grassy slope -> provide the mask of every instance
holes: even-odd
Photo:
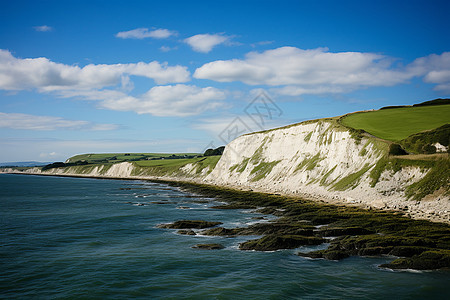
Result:
[[[439,105],[435,106],[411,107],[381,110],[369,112],[357,113],[346,116],[341,121],[343,125],[358,129],[362,129],[377,137],[388,140],[395,141],[399,141],[415,133],[436,128],[450,122],[450,105]]]
[[[134,160],[148,158],[153,158],[168,157],[173,154],[161,153],[127,153],[130,155],[125,155],[125,153],[105,153],[103,154],[83,154],[74,156],[69,158],[68,162],[71,163],[79,161],[86,161],[89,163],[96,163],[107,160],[109,162],[113,162]],[[174,155],[180,156],[185,155],[191,156],[199,154],[195,153],[178,153]]]
[[[139,168],[136,172],[140,173],[140,175],[155,175],[159,176],[164,175],[170,175],[174,174],[179,173],[180,169],[186,165],[191,163],[195,165],[195,169],[198,174],[205,168],[209,167],[209,172],[213,169],[219,160],[221,156],[210,156],[206,157],[201,157],[186,159],[175,159],[153,160],[149,160],[137,161],[133,163]]]

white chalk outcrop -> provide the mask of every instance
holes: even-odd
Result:
[[[92,177],[99,177],[122,178],[128,178],[132,177],[132,172],[134,168],[133,164],[128,162],[123,162],[107,166],[109,165],[90,166],[92,167],[80,166],[75,166],[60,168],[54,168],[47,170],[43,171],[39,168],[33,168],[23,171],[18,171],[14,169],[10,169],[4,170],[4,172],[11,173],[21,173],[41,175],[69,176]]]
[[[441,144],[437,142],[438,143],[433,144],[432,147],[433,145],[436,149],[436,152],[439,153],[444,153],[448,152],[449,148],[447,146],[441,145]]]

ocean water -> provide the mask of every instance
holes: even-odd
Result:
[[[0,174],[0,299],[27,299],[79,298],[92,299],[127,299],[131,298],[154,299],[405,299],[450,299],[450,273],[441,271],[425,272],[396,272],[379,269],[378,265],[393,258],[367,258],[353,257],[340,261],[312,260],[294,255],[299,249],[270,252],[239,251],[238,244],[252,237],[233,238],[177,235],[175,230],[157,228],[158,224],[184,219],[197,219],[223,222],[225,227],[242,226],[256,221],[252,217],[263,216],[247,210],[219,210],[209,208],[217,204],[215,200],[192,195],[163,184],[140,181],[128,181],[13,175]],[[200,243],[222,243],[226,248],[221,250],[198,250],[191,247]]]

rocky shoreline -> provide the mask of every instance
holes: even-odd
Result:
[[[413,220],[398,213],[378,210],[364,210],[360,208],[332,205],[278,195],[253,192],[238,191],[231,189],[181,182],[157,181],[175,186],[192,193],[212,197],[228,203],[214,209],[252,209],[260,213],[274,215],[279,218],[272,221],[254,224],[247,227],[225,228],[218,222],[198,220],[178,220],[173,223],[159,226],[163,228],[179,229],[178,234],[196,235],[191,229],[201,229],[198,234],[213,236],[251,236],[258,235],[262,237],[244,242],[239,245],[239,250],[272,251],[287,249],[294,249],[307,245],[331,244],[327,249],[304,253],[299,251],[296,255],[316,259],[342,260],[350,256],[389,256],[396,257],[390,262],[379,267],[390,269],[410,269],[423,270],[450,269],[450,225],[425,221]],[[193,246],[198,249],[221,249],[220,245],[207,245]]]
[[[239,245],[240,250],[271,251],[285,249],[294,249],[304,245],[314,245],[321,244],[331,237],[330,246],[324,250],[297,254],[305,257],[338,260],[351,256],[383,256],[387,255],[399,257],[390,263],[380,266],[391,269],[414,269],[421,270],[450,269],[450,225],[422,220],[414,220],[400,212],[369,208],[365,209],[359,207],[306,199],[285,195],[264,193],[248,190],[241,190],[173,179],[122,177],[62,174],[42,174],[18,173],[20,174],[108,179],[129,180],[147,180],[179,187],[189,192],[218,199],[228,204],[214,207],[218,209],[254,209],[261,213],[277,216],[275,221],[259,223],[243,228],[222,228],[219,223],[202,221],[178,220],[171,224],[162,225],[161,228],[179,229],[178,234],[192,235],[197,234],[191,229],[202,229],[201,234],[215,236],[239,236],[262,235],[261,239],[251,240]],[[209,246],[199,246],[198,249],[209,249]],[[211,248],[219,249],[217,245]]]
[[[120,180],[143,180],[173,182],[182,182],[194,184],[204,184],[214,187],[231,189],[245,192],[250,191],[262,193],[276,193],[284,196],[305,199],[321,203],[326,203],[334,205],[343,205],[362,208],[363,209],[378,209],[388,211],[398,211],[413,219],[444,223],[450,224],[450,203],[448,199],[439,197],[433,201],[426,199],[420,201],[400,199],[393,201],[380,203],[375,202],[370,205],[366,201],[362,201],[338,196],[330,196],[311,193],[305,193],[281,191],[275,188],[271,191],[267,188],[248,187],[241,185],[235,185],[226,183],[218,184],[211,182],[205,182],[204,180],[196,178],[163,176],[134,176],[127,173],[120,172],[111,174],[82,174],[66,172],[58,172],[59,168],[54,172],[42,172],[36,168],[25,171],[20,171],[12,169],[0,169],[0,173],[28,175],[49,176],[85,178],[109,179]],[[126,164],[132,165],[129,163],[122,163],[119,165]],[[130,169],[127,165],[125,169]]]

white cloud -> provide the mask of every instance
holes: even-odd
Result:
[[[159,29],[151,30],[151,31],[147,28],[138,28],[129,31],[125,31],[117,33],[116,37],[124,39],[142,39],[149,38],[164,39],[177,34],[175,31],[171,31],[167,29]]]
[[[445,52],[440,55],[432,54],[428,56],[419,58],[417,59],[411,64],[407,67],[413,72],[419,74],[424,74],[424,82],[430,83],[437,84],[434,89],[440,91],[450,93],[450,52]]]
[[[43,26],[35,26],[33,27],[35,31],[42,32],[48,32],[53,30],[53,28],[49,26],[45,25],[41,25]]]
[[[120,93],[116,93],[113,98],[111,93],[108,97],[97,96],[96,98],[102,97],[103,99],[99,106],[109,109],[121,111],[133,111],[142,114],[148,113],[157,116],[179,116],[179,117],[196,115],[204,112],[208,110],[214,110],[223,105],[221,100],[225,99],[225,93],[217,88],[209,87],[202,88],[192,85],[176,84],[178,85],[158,86],[152,88],[144,94],[137,97],[129,96]]]
[[[114,124],[100,124],[79,120],[69,120],[58,117],[48,116],[41,116],[17,113],[6,113],[0,112],[0,128],[20,129],[29,130],[49,131],[50,130],[85,130],[96,131],[115,130],[119,128],[119,126]]]
[[[33,58],[25,59],[15,58],[9,51],[0,49],[0,89],[7,90],[21,90],[33,88],[37,88],[41,91],[52,91],[72,89],[78,90],[85,89],[97,89],[109,86],[114,86],[124,81],[124,77],[131,75],[146,77],[152,79],[158,84],[163,84],[181,82],[185,82],[190,80],[190,74],[186,67],[178,65],[169,67],[167,63],[160,63],[156,61],[148,63],[143,62],[128,64],[97,64],[99,65],[90,64],[83,67],[58,63],[53,62],[46,58]]]
[[[204,65],[195,71],[194,77],[211,79],[223,82],[236,81],[241,81],[251,85],[265,84],[270,86],[287,85],[335,84],[340,85],[391,85],[405,80],[404,76],[398,72],[388,69],[390,62],[387,58],[381,55],[370,53],[349,52],[333,53],[324,48],[304,50],[293,47],[283,47],[259,53],[255,52],[248,53],[245,60],[232,60],[211,62]]]
[[[198,34],[185,39],[184,42],[188,44],[193,50],[198,52],[207,53],[211,51],[214,47],[218,45],[226,42],[229,41],[230,37],[225,36],[217,34]]]
[[[261,41],[259,42],[253,43],[250,45],[253,49],[254,48],[258,46],[262,46],[267,45],[274,43],[274,41]]]
[[[178,48],[176,47],[162,46],[158,49],[160,49],[160,51],[164,52],[168,52],[174,50],[175,50]]]
[[[140,114],[147,113],[157,116],[191,116],[215,109],[223,105],[222,101],[225,97],[225,92],[212,87],[201,88],[196,86],[180,84],[153,87],[147,92],[139,96],[132,96],[128,93],[134,88],[129,75],[141,76],[154,79],[156,83],[161,84],[176,82],[187,82],[190,78],[190,74],[186,67],[180,66],[169,66],[165,63],[152,62],[148,63],[141,62],[132,64],[96,65],[91,64],[82,68],[53,62],[46,58],[26,59],[19,59],[12,56],[10,52],[0,49],[0,89],[7,90],[19,90],[36,88],[41,92],[50,92],[64,98],[77,97],[81,99],[98,101],[100,107],[120,111],[133,111]],[[50,130],[46,126],[73,127],[89,126],[82,121],[69,121],[60,119],[44,120],[39,124],[37,117],[30,119],[35,122],[30,126],[25,122],[21,125],[15,124],[16,128],[23,126],[38,130]],[[91,125],[90,130],[109,130],[107,125]]]
[[[437,55],[419,59],[406,67],[396,67],[391,58],[379,54],[355,52],[345,52],[333,53],[324,48],[305,50],[293,47],[284,47],[262,52],[251,52],[247,54],[245,59],[221,60],[211,62],[203,65],[195,71],[194,77],[200,79],[209,79],[221,82],[240,81],[250,85],[267,85],[281,88],[275,89],[281,94],[294,96],[302,94],[339,93],[372,86],[391,86],[406,82],[413,77],[426,75],[425,81],[439,83],[437,89],[445,89],[447,80],[447,72],[450,68],[448,54]]]

